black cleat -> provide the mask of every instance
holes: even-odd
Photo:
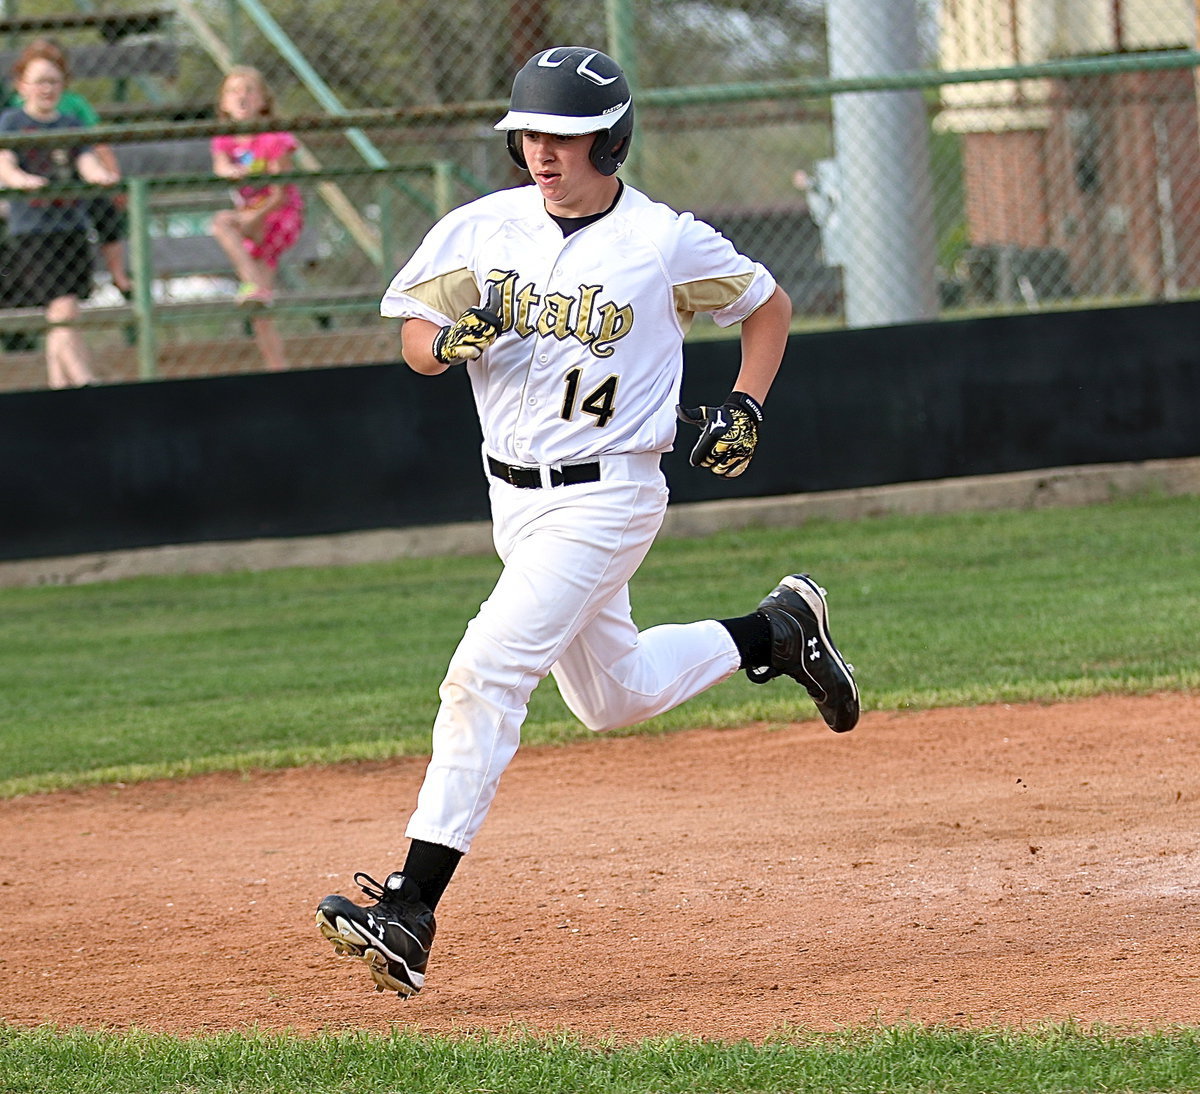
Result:
[[[434,913],[421,901],[418,886],[398,872],[391,873],[383,885],[361,871],[353,876],[365,894],[378,902],[364,908],[339,895],[329,895],[321,901],[316,912],[316,923],[323,936],[330,941],[339,955],[356,957],[366,961],[377,991],[394,991],[405,998],[415,995],[424,986],[427,963],[436,928]]]
[[[847,732],[856,725],[860,712],[858,689],[853,676],[853,667],[843,660],[828,632],[828,611],[823,590],[807,574],[789,575],[759,604],[758,609],[769,621],[771,632],[771,653],[769,666],[745,668],[751,682],[764,683],[777,676],[788,675],[806,688],[829,727],[837,732]]]

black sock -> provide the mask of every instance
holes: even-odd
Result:
[[[717,621],[728,630],[736,645],[741,656],[741,668],[758,667],[770,664],[771,635],[770,624],[766,616],[759,611],[749,615],[736,618]]]
[[[451,879],[462,856],[462,852],[445,846],[414,839],[411,843],[402,873],[419,887],[422,901],[432,910],[436,907]]]

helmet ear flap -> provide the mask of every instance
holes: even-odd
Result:
[[[615,174],[627,157],[633,129],[633,107],[631,102],[629,108],[611,129],[599,131],[593,144],[590,155],[591,163],[604,175],[609,176]]]
[[[609,144],[611,130],[600,130],[595,135],[589,155],[589,159],[594,167],[604,175],[610,175],[615,172],[617,165],[611,162]]]
[[[509,130],[506,135],[506,145],[511,158],[517,166],[523,170],[528,170],[527,164],[521,148],[522,135],[522,131],[516,130]]]

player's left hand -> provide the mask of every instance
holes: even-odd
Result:
[[[454,323],[439,330],[432,344],[432,355],[445,365],[478,358],[487,347],[491,345],[501,331],[501,295],[499,285],[491,283],[485,306],[468,308]]]
[[[706,468],[718,476],[733,478],[742,474],[749,465],[758,441],[758,428],[763,419],[762,407],[747,394],[735,391],[730,394],[721,406],[688,408],[677,406],[677,415],[681,421],[699,427],[702,433],[690,456],[691,466]]]

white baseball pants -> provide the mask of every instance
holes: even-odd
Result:
[[[504,567],[494,589],[464,633],[440,689],[441,705],[434,724],[432,755],[406,836],[467,852],[490,807],[501,775],[516,752],[532,689],[552,670],[568,708],[589,728],[597,731],[630,725],[662,713],[732,675],[740,667],[740,656],[728,631],[715,620],[656,626],[640,633],[631,618],[628,583],[653,543],[664,516],[668,496],[657,454],[601,457],[602,478],[595,483],[524,490],[493,479],[489,480],[495,544]]]

